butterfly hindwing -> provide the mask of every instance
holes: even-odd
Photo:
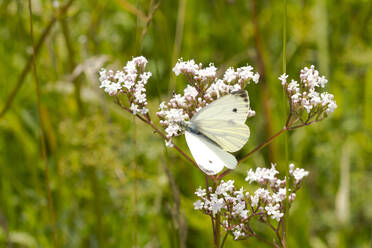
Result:
[[[191,120],[192,122],[200,120],[233,120],[239,123],[245,123],[248,115],[249,109],[249,100],[247,91],[243,90],[240,90],[219,98],[202,109],[195,114]]]
[[[229,153],[223,150],[215,144],[200,134],[197,134],[187,131],[186,130],[185,135],[186,141],[193,157],[198,165],[206,174],[211,175],[216,174],[222,170],[225,166],[231,169],[235,168],[237,164],[237,161],[235,157]]]
[[[223,150],[230,152],[235,152],[241,149],[245,145],[248,140],[250,133],[249,127],[245,124],[236,122],[231,120],[213,120],[207,119],[209,120],[201,120],[193,122],[194,128],[207,137],[219,145]]]

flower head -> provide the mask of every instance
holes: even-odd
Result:
[[[204,213],[213,216],[219,214],[222,219],[221,221],[226,232],[230,232],[233,236],[235,240],[248,238],[253,234],[250,225],[250,219],[255,216],[259,216],[264,219],[271,219],[279,223],[284,215],[285,207],[285,201],[287,197],[286,179],[278,179],[279,172],[275,169],[276,165],[272,163],[271,168],[263,168],[259,167],[254,170],[248,170],[246,180],[249,184],[256,183],[260,186],[252,193],[248,192],[242,187],[238,189],[234,185],[234,181],[230,180],[226,182],[222,180],[213,191],[211,187],[204,189],[199,187],[195,193],[199,198],[194,204],[194,209],[199,210]],[[289,164],[289,175],[292,180],[288,180],[288,198],[289,202],[294,201],[299,184],[308,173],[308,172],[300,168],[295,168],[294,164]]]
[[[326,117],[330,113],[334,112],[337,107],[337,105],[332,94],[320,91],[322,90],[328,82],[328,81],[325,77],[320,75],[313,65],[312,66],[303,68],[300,73],[300,81],[291,80],[290,84],[287,81],[288,75],[284,74],[278,77],[286,91],[290,104],[290,108],[293,115],[307,125],[311,121],[319,121]],[[303,118],[305,113],[308,117]]]
[[[100,88],[103,88],[105,92],[112,96],[126,95],[129,101],[130,107],[130,111],[134,114],[142,114],[144,115],[148,113],[147,104],[146,88],[145,87],[148,81],[151,76],[151,72],[146,72],[145,68],[147,64],[147,59],[142,56],[136,57],[126,63],[122,70],[117,70],[116,72],[102,68],[99,72],[99,80],[101,83]]]
[[[167,137],[177,136],[182,134],[183,130],[180,124],[188,122],[196,112],[215,100],[234,91],[242,89],[252,81],[258,83],[259,77],[258,73],[253,72],[253,67],[248,65],[236,69],[232,68],[227,69],[222,79],[216,77],[217,68],[211,63],[208,67],[203,67],[202,64],[197,64],[194,60],[184,61],[180,58],[172,70],[177,75],[175,76],[182,75],[190,82],[183,91],[183,94],[174,94],[172,98],[166,103],[162,102],[157,113],[157,114],[161,121],[161,124],[167,133]],[[248,117],[252,117],[256,114],[253,110],[249,110]]]

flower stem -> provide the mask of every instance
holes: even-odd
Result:
[[[272,136],[263,143],[259,145],[251,151],[245,155],[240,159],[239,159],[238,163],[240,163],[247,159],[249,157],[254,153],[260,150],[266,146],[266,145],[270,144],[273,140],[284,132],[287,131],[287,128],[285,127],[278,132]]]
[[[259,235],[255,233],[253,236],[259,240],[265,243],[270,246],[275,248],[279,248],[277,245],[270,242],[266,240],[262,237]]]
[[[138,194],[138,178],[137,157],[137,139],[136,120],[134,115],[133,117],[133,152],[134,172],[134,190],[133,201],[134,209],[133,213],[134,229],[134,237],[133,244],[134,242],[134,247],[139,247],[138,244],[138,200],[137,202]]]
[[[164,133],[155,126],[152,122],[152,121],[146,119],[140,115],[138,114],[135,116],[150,126],[154,129],[154,131],[160,135],[163,139],[167,141],[169,140]],[[200,169],[195,161],[181,150],[177,145],[173,144],[173,147],[185,158],[193,165],[197,168]],[[132,114],[133,114],[131,110],[124,106],[120,103],[119,99],[117,99],[116,104],[118,104],[119,107],[128,112]]]
[[[260,150],[272,142],[275,138],[279,136],[284,132],[288,130],[288,129],[289,128],[285,127],[278,132],[269,138],[263,143],[259,145],[242,157],[238,162],[239,164],[241,163],[248,158],[254,153]],[[217,177],[217,180],[221,180],[224,176],[228,175],[232,170],[229,169],[225,171]]]
[[[53,239],[54,247],[58,248],[57,235],[56,227],[55,222],[55,215],[54,211],[52,194],[51,192],[49,175],[46,143],[43,125],[42,113],[41,109],[41,105],[40,86],[37,71],[36,63],[35,59],[36,55],[36,50],[34,42],[33,32],[32,5],[31,0],[29,0],[28,3],[30,19],[30,29],[32,48],[31,63],[33,71],[35,81],[36,89],[37,105],[39,121],[42,150],[42,156],[44,164],[45,176],[45,180],[47,191],[48,203],[51,221],[53,235]]]
[[[216,214],[215,224],[216,234],[215,244],[216,248],[219,248],[220,244],[221,233],[220,224],[220,214]]]
[[[216,248],[219,248],[217,247],[216,246],[216,240],[217,238],[216,233],[215,222],[214,224],[213,214],[210,214],[211,221],[213,233],[214,243]],[[206,182],[206,186],[207,196],[210,201],[210,195],[209,186],[208,177],[206,174],[205,178]]]
[[[228,236],[229,232],[226,232],[225,234],[222,242],[220,248],[223,248],[226,240]]]
[[[212,212],[211,217],[213,227],[214,241],[214,246],[215,248],[219,248],[220,244],[220,237],[221,233],[220,230],[220,215],[218,212],[215,216],[214,222],[213,219],[213,214]],[[217,183],[216,181],[213,181],[213,192],[215,192],[216,191]],[[207,185],[208,198],[210,199],[209,191],[208,187],[208,183]],[[208,182],[208,180],[206,181]]]
[[[284,137],[285,160],[286,187],[286,191],[285,208],[284,215],[282,221],[282,238],[280,239],[280,243],[282,247],[285,247],[286,238],[287,232],[287,228],[286,221],[288,218],[288,197],[289,193],[288,188],[289,181],[288,180],[289,176],[288,159],[288,134],[285,134]],[[287,32],[287,0],[284,0],[283,7],[283,45],[282,49],[283,49],[282,53],[283,57],[282,66],[282,74],[286,74],[286,54]],[[283,90],[283,107],[285,115],[287,116],[286,93],[284,89]],[[286,127],[288,127],[292,114],[292,112],[290,112],[287,119],[286,123]],[[290,104],[291,106],[291,101]]]

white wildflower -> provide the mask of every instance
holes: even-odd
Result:
[[[198,95],[198,91],[195,88],[195,87],[188,85],[187,86],[184,90],[184,95],[185,99],[190,100],[196,99],[194,98]]]
[[[217,198],[217,196],[212,194],[211,196],[212,200],[211,201],[209,210],[215,215],[216,214],[225,206],[224,201],[223,199]]]
[[[171,148],[172,147],[174,146],[171,140],[171,139],[167,140],[166,139],[165,144],[166,146]]]
[[[213,80],[216,76],[216,72],[217,68],[211,63],[208,67],[201,69],[199,69],[196,73],[195,79],[198,79],[202,81],[211,80]]]
[[[274,204],[276,205],[269,204],[269,205],[265,207],[265,211],[266,210],[268,215],[272,217],[270,218],[277,220],[275,221],[280,221],[281,217],[283,217],[284,214],[280,212],[280,205],[278,204]]]
[[[173,71],[175,74],[177,76],[182,73],[194,75],[196,75],[199,69],[199,65],[195,64],[195,62],[194,60],[184,61],[181,59],[179,59],[175,66],[174,65]]]
[[[277,203],[280,202],[284,201],[286,197],[286,188],[279,188],[278,192],[273,194],[272,197],[273,201]]]
[[[244,226],[242,223],[241,225],[239,225],[235,227],[233,232],[234,240],[236,240],[240,238],[241,237],[245,236],[245,234],[242,230]]]
[[[139,109],[138,105],[137,105],[133,103],[132,103],[130,107],[130,109],[135,116],[139,111]]]
[[[203,203],[201,200],[197,200],[199,201],[194,202],[194,208],[195,210],[199,210],[203,209],[204,205],[204,201]]]
[[[294,178],[296,182],[296,184],[302,181],[305,176],[308,176],[309,172],[304,170],[303,168],[296,168],[292,173],[292,175]]]
[[[281,82],[283,86],[288,82],[286,81],[288,77],[288,75],[284,73],[285,74],[282,74],[279,78],[279,79]]]
[[[255,73],[252,79],[256,84],[260,81],[259,80],[260,76],[259,73]]]
[[[229,83],[231,83],[231,82],[236,80],[238,76],[234,69],[231,67],[226,70],[224,75],[223,80]]]
[[[204,198],[204,197],[206,194],[206,190],[201,188],[200,186],[195,193],[198,197]]]

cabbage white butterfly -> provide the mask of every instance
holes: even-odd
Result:
[[[200,110],[193,116],[189,123],[185,125],[185,136],[187,144],[194,158],[200,169],[208,175],[214,175],[220,172],[225,166],[230,169],[234,169],[237,164],[237,160],[230,152],[235,152],[241,149],[248,140],[250,133],[249,127],[245,124],[249,111],[249,102],[247,90],[239,90],[216,100]]]

